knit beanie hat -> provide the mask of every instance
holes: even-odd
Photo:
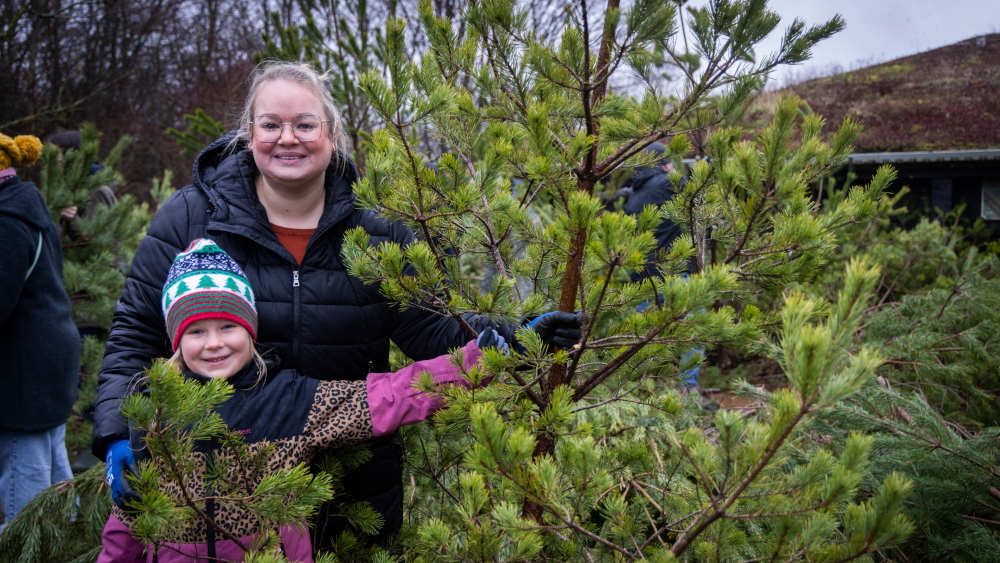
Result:
[[[29,135],[22,135],[12,138],[4,134],[0,133],[0,170],[15,166],[30,166],[38,159],[42,151],[42,146],[41,142],[37,137]]]
[[[172,350],[176,351],[181,336],[186,328],[193,322],[204,319],[226,319],[238,323],[247,329],[255,341],[258,322],[254,294],[241,267],[222,249],[212,240],[201,238],[193,240],[187,249],[176,256],[168,272],[162,295],[162,309],[166,323],[167,333],[171,340]]]

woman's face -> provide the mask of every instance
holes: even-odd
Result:
[[[297,83],[284,80],[270,80],[260,85],[254,104],[249,146],[257,166],[265,182],[271,186],[292,189],[311,186],[318,178],[321,184],[334,147],[329,134],[330,123],[323,121],[326,117],[321,101],[311,90]],[[317,139],[303,142],[295,136],[295,124],[310,117],[321,121]],[[261,142],[259,132],[262,126],[271,128],[280,127],[280,135],[272,142]]]
[[[250,334],[242,325],[227,319],[203,319],[191,323],[185,330],[181,337],[179,346],[184,362],[188,369],[201,376],[212,378],[227,378],[239,372],[252,358],[252,342]]]

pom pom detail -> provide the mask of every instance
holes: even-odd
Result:
[[[21,155],[18,164],[22,166],[29,166],[35,163],[41,155],[42,151],[42,144],[38,137],[30,135],[20,135],[15,138],[14,142],[20,150]]]

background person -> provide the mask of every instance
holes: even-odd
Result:
[[[100,206],[113,207],[118,200],[113,186],[105,184],[97,187],[92,193],[86,207],[81,211],[74,205],[61,210],[60,217],[67,223],[68,233],[71,238],[79,238],[79,220],[93,217]],[[71,150],[81,150],[81,134],[79,130],[61,130],[46,136],[46,142],[58,146],[62,151]],[[104,168],[100,163],[94,162],[91,166],[91,174]]]
[[[31,183],[20,180],[14,167],[34,164],[41,152],[41,142],[34,136],[20,136],[14,139],[0,133],[0,246],[4,249],[0,256],[0,357],[5,362],[0,380],[0,499],[5,519],[0,525],[0,531],[39,493],[54,483],[72,478],[65,442],[65,424],[77,395],[80,343],[79,335],[70,317],[70,302],[62,281],[63,260],[59,234],[40,191]]]
[[[345,231],[361,226],[375,243],[390,241],[405,245],[413,241],[413,234],[400,224],[390,223],[355,204],[352,186],[357,176],[353,163],[345,156],[340,116],[322,79],[307,65],[288,63],[264,63],[253,75],[238,129],[211,144],[196,158],[193,183],[177,191],[160,209],[138,247],[116,311],[101,370],[95,414],[93,452],[115,468],[115,449],[109,447],[126,439],[128,429],[118,407],[132,377],[170,349],[158,296],[174,256],[195,238],[210,237],[241,265],[256,293],[261,330],[257,340],[263,349],[273,349],[281,359],[281,366],[315,379],[363,380],[370,372],[388,372],[390,338],[409,358],[430,359],[465,344],[471,336],[457,321],[412,307],[402,311],[390,304],[378,289],[350,276],[340,256]],[[352,500],[366,500],[385,518],[380,541],[399,529],[402,521],[402,450],[396,435],[370,440],[372,459],[346,476],[343,485]],[[569,313],[542,318],[535,328],[550,343],[558,328],[575,327],[579,336],[579,318]],[[345,525],[342,516],[320,514],[313,539],[323,545]],[[477,332],[492,326],[486,318],[467,319]]]
[[[655,160],[652,166],[640,166],[635,168],[627,186],[618,191],[624,197],[623,212],[636,217],[647,205],[659,206],[672,199],[674,194],[673,185],[669,177],[674,168],[668,156],[665,156],[666,146],[656,141],[645,149]],[[681,229],[668,218],[663,218],[657,226],[654,232],[657,244],[654,254],[650,256],[643,271],[633,275],[633,282],[653,276],[662,277],[662,273],[653,258],[657,251],[668,250],[676,238],[681,235]],[[683,354],[680,360],[681,365],[696,364],[680,373],[684,390],[695,393],[699,388],[699,375],[705,352],[704,348],[699,346],[688,350]],[[685,278],[692,271],[690,266],[684,274]],[[650,304],[645,303],[639,306],[640,311]]]

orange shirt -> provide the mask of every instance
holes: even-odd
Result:
[[[271,223],[270,226],[280,242],[293,256],[300,265],[305,253],[307,245],[315,229],[302,229],[282,227]]]

